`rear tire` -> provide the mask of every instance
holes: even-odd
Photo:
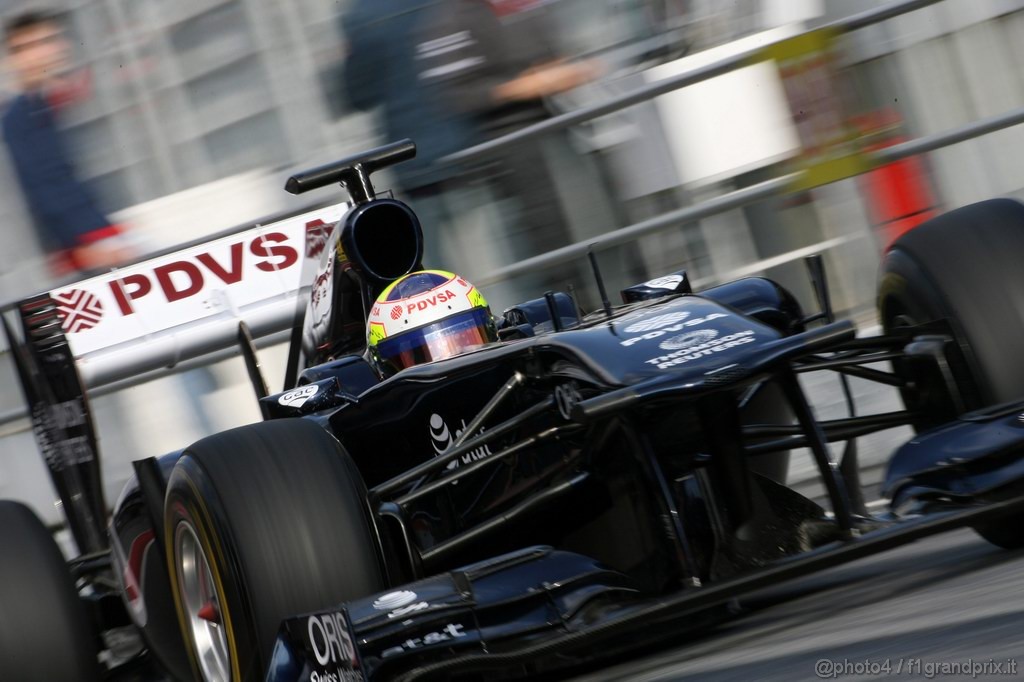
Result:
[[[949,323],[960,357],[954,358],[950,367],[968,410],[1024,398],[1024,352],[1020,351],[1024,332],[1024,275],[1020,256],[1024,251],[1024,204],[1014,200],[994,199],[953,210],[925,223],[895,240],[883,260],[879,294],[879,312],[886,333],[900,326],[945,319]],[[1004,519],[999,525],[975,528],[985,539],[1004,548],[1024,547],[1024,517]],[[913,408],[913,397],[904,396],[909,408]]]
[[[91,682],[100,680],[95,631],[77,591],[60,550],[50,533],[28,507],[15,501],[0,501],[0,680],[79,680]]]
[[[187,449],[171,474],[165,506],[165,535],[171,580],[180,623],[197,679],[240,682],[263,678],[282,619],[325,608],[383,589],[383,573],[366,505],[366,490],[358,470],[337,440],[315,423],[298,418],[254,424],[205,438]],[[205,618],[197,613],[204,606],[212,606],[216,621]]]

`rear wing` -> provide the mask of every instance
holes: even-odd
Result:
[[[345,203],[306,213],[152,259],[48,292],[62,321],[62,328],[85,387],[93,388],[230,347],[236,343],[240,322],[245,322],[256,338],[293,327],[297,309],[304,308],[312,273],[336,223],[348,212],[349,204]]]
[[[107,550],[106,513],[96,435],[88,405],[86,387],[93,388],[155,369],[172,367],[181,362],[238,344],[240,330],[262,336],[293,327],[305,310],[309,281],[335,226],[350,209],[347,203],[316,210],[177,251],[25,299],[15,304],[16,325],[0,314],[0,327],[6,335],[31,422],[33,433],[60,498],[75,542],[83,556]]]

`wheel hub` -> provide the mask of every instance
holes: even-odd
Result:
[[[205,682],[229,682],[231,678],[227,638],[221,618],[221,597],[214,582],[209,562],[194,528],[186,521],[180,521],[175,532],[175,562],[180,593],[187,627],[191,636],[199,666]]]

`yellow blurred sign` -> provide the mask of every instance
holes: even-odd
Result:
[[[797,163],[800,173],[792,189],[801,191],[864,173],[872,168],[872,163],[865,153],[858,134],[848,124],[838,86],[839,82],[835,68],[837,39],[842,33],[835,29],[823,28],[780,41],[765,48],[760,58],[775,61],[780,74],[802,146],[802,153]]]

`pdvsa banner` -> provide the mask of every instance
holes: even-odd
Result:
[[[317,263],[333,227],[349,209],[345,203],[300,215],[127,267],[49,292],[58,305],[67,339],[77,359],[128,344],[134,345],[185,331],[224,317],[250,322],[251,317],[270,304],[293,301],[303,283],[304,262]]]

